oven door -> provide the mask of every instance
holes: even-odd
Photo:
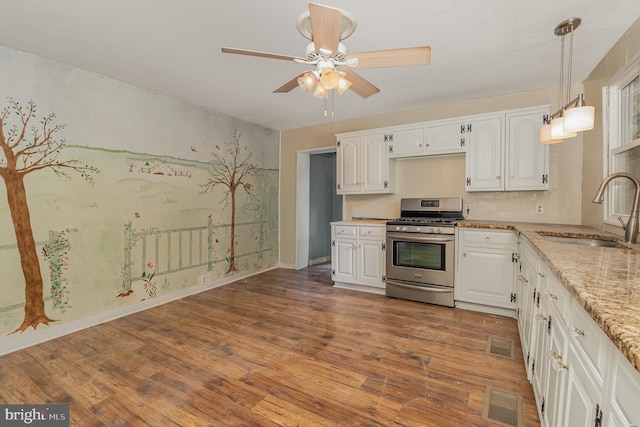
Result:
[[[438,285],[452,288],[454,284],[454,235],[430,235],[411,233],[397,233],[391,232],[387,234],[386,261],[386,273],[387,279],[411,282],[416,285],[426,284]]]

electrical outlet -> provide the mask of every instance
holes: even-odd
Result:
[[[535,211],[535,212],[537,215],[541,215],[544,214],[544,208],[543,204],[536,204]]]
[[[468,215],[469,217],[471,208],[470,204],[466,204],[465,207],[465,211],[467,217]]]

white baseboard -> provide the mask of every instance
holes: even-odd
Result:
[[[295,270],[296,268],[296,267],[295,263],[291,263],[281,262],[279,264],[279,268]]]
[[[457,308],[497,315],[509,317],[513,318],[517,318],[516,311],[515,309],[504,308],[491,306],[480,304],[461,301],[455,301],[455,307]]]
[[[59,324],[52,324],[43,329],[36,330],[25,335],[17,334],[0,342],[0,356],[72,333],[138,312],[183,298],[187,296],[202,292],[271,270],[278,268],[275,264],[249,272],[243,272],[219,279],[209,280],[205,274],[200,276],[199,284],[164,295],[142,301],[136,302],[126,306],[110,310],[91,316]]]
[[[311,266],[328,263],[331,262],[331,256],[323,256],[325,257],[321,257],[309,260],[309,265]]]
[[[336,281],[334,283],[334,287],[344,289],[353,290],[371,293],[381,295],[386,295],[386,288],[381,288],[370,286],[355,284]]]

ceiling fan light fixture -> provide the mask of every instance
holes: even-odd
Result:
[[[339,95],[341,95],[347,90],[348,90],[352,83],[343,76],[340,76],[337,84],[336,89]]]
[[[313,71],[309,71],[302,75],[303,76],[298,77],[297,82],[300,87],[307,93],[311,92],[312,89],[318,80],[316,75]]]
[[[313,92],[313,96],[319,99],[326,99],[328,96],[328,90],[327,90],[320,84],[318,84]]]
[[[329,90],[336,88],[339,82],[339,76],[335,69],[331,67],[323,68],[321,75],[319,79],[319,83],[324,89]]]

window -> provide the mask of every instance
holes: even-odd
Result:
[[[608,119],[607,123],[608,143],[608,173],[621,172],[628,172],[640,178],[640,58],[635,59],[614,80],[610,86],[604,88],[605,101],[608,105]],[[627,217],[631,209],[634,196],[634,187],[630,180],[624,179],[616,179],[609,184],[609,197],[607,205],[607,220],[618,225],[617,217]]]

